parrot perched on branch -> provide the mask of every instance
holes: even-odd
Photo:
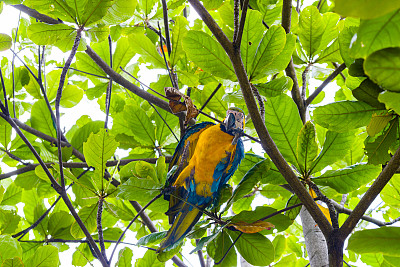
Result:
[[[169,169],[177,165],[176,172],[166,181],[166,188],[169,188],[169,192],[163,196],[169,203],[169,209],[166,213],[169,217],[169,223],[172,225],[168,232],[166,237],[160,245],[158,252],[162,251],[166,248],[182,240],[199,220],[203,213],[202,211],[212,205],[217,206],[222,187],[226,184],[237,168],[244,156],[244,149],[242,141],[240,137],[243,133],[245,121],[244,113],[241,109],[232,107],[228,109],[226,117],[222,123],[216,124],[209,122],[205,122],[197,124],[190,128],[188,130],[179,143],[172,158]]]

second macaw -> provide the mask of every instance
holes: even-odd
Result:
[[[169,209],[166,213],[169,217],[169,223],[172,225],[168,232],[166,237],[160,245],[158,252],[159,252],[183,239],[198,221],[203,214],[202,210],[217,204],[222,188],[233,174],[244,156],[244,148],[240,137],[244,130],[245,119],[243,111],[237,108],[229,108],[226,117],[222,123],[216,124],[209,122],[205,122],[197,124],[189,129],[179,143],[172,158],[169,168],[170,170],[175,164],[179,166],[176,174],[172,175],[166,183],[166,186],[172,188],[170,194],[166,194],[164,198],[169,201]]]

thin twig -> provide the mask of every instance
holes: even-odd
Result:
[[[13,53],[12,64],[12,75],[13,93],[13,108],[14,118],[16,118],[15,98],[15,61],[15,56]],[[13,50],[17,49],[16,48],[16,46],[18,34],[20,24],[21,14],[21,10],[19,13],[18,23],[16,29],[14,41],[13,46]]]
[[[105,249],[103,233],[102,222],[102,217],[103,205],[104,199],[101,197],[100,197],[98,202],[97,217],[97,226],[99,241],[100,249],[102,254],[105,259],[107,259],[106,255],[106,251]]]
[[[339,224],[337,215],[333,204],[330,199],[325,196],[320,190],[317,185],[310,181],[311,182],[307,182],[307,183],[311,189],[315,192],[318,198],[328,206],[328,208],[331,220],[332,225],[334,229],[339,229]]]
[[[4,149],[0,147],[0,150],[7,154],[10,158],[15,160],[23,164],[24,165],[28,165],[31,163],[26,162],[20,158],[13,154],[8,150]]]
[[[343,71],[346,67],[345,63],[342,63],[339,67],[334,70],[324,81],[307,99],[305,102],[306,107],[307,106],[311,104],[311,103],[318,95],[329,83],[335,79],[337,75]]]
[[[251,84],[251,88],[253,93],[259,104],[259,110],[261,118],[264,124],[265,124],[265,108],[264,101],[258,90],[255,85]]]
[[[199,110],[200,111],[202,111],[206,106],[212,98],[217,92],[221,87],[222,85],[220,82],[217,86],[205,102],[201,107]]]
[[[307,75],[310,69],[311,65],[312,64],[308,64],[302,74],[302,88],[301,95],[302,99],[305,99],[306,97],[307,79]]]
[[[169,75],[172,86],[178,89],[179,89],[177,84],[175,84],[175,82],[172,76],[171,70],[168,64],[168,62],[166,58],[163,46],[162,38],[161,33],[161,29],[159,23],[158,26],[160,34],[160,46],[163,57],[166,67],[167,70]]]
[[[111,264],[112,259],[118,245],[121,241],[127,231],[130,227],[140,215],[140,214],[146,210],[148,206],[149,206],[155,201],[162,196],[162,193],[160,193],[147,203],[137,214],[131,221],[120,236],[114,248],[110,257],[109,261]]]
[[[238,27],[238,31],[236,37],[236,39],[234,39],[233,44],[237,50],[238,48],[239,50],[241,43],[242,37],[246,19],[247,11],[249,0],[244,0],[242,8],[242,11],[240,19],[240,23]],[[235,38],[235,35],[234,36]]]
[[[9,116],[9,112],[7,100],[7,95],[4,80],[1,69],[0,67],[0,76],[2,88],[3,89],[4,103],[0,100],[1,102],[1,109],[4,114],[8,116]]]
[[[100,78],[107,79],[111,79],[108,77],[99,75],[83,71],[75,68],[69,67],[69,70],[73,70],[79,72],[89,75]],[[57,69],[61,69],[64,67],[57,67],[59,66],[55,67]]]
[[[332,64],[335,68],[339,68],[340,65],[338,63],[334,62],[332,62]],[[344,74],[342,73],[344,72],[340,72],[340,74],[344,81],[346,81],[346,78]]]
[[[169,26],[168,15],[168,9],[167,5],[166,0],[161,0],[162,4],[163,11],[164,29],[165,32],[166,44],[169,57],[171,54],[172,48],[170,38]],[[162,31],[159,28],[160,32]]]
[[[233,25],[234,23],[233,41],[232,41],[234,45],[237,44],[238,33],[239,29],[239,14],[240,7],[239,9],[240,1],[241,0],[234,0],[233,8],[234,8],[233,12],[234,18]],[[239,45],[237,46],[240,46],[240,42]]]
[[[112,83],[112,79],[110,79],[107,87],[105,103],[106,115],[104,128],[107,129],[108,129],[108,125],[109,113],[111,102]],[[110,67],[113,68],[112,51],[112,40],[110,34],[108,37],[109,45],[110,63]]]
[[[206,267],[205,261],[204,260],[204,256],[202,251],[201,249],[197,251],[198,256],[200,264],[201,267]],[[198,244],[199,240],[200,239],[196,239],[196,245]]]

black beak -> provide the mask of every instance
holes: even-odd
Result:
[[[227,132],[230,132],[234,130],[235,128],[235,119],[236,121],[234,114],[230,113],[228,116],[228,117],[225,123],[225,127]]]

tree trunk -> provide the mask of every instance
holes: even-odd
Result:
[[[328,239],[328,244],[329,262],[329,266],[332,267],[342,267],[343,265],[343,253],[344,241],[341,237],[338,231],[338,229],[334,230],[333,230]]]
[[[311,267],[329,267],[328,249],[325,237],[307,210],[303,206],[300,213],[300,217],[302,222],[303,230],[304,237],[307,251]]]

